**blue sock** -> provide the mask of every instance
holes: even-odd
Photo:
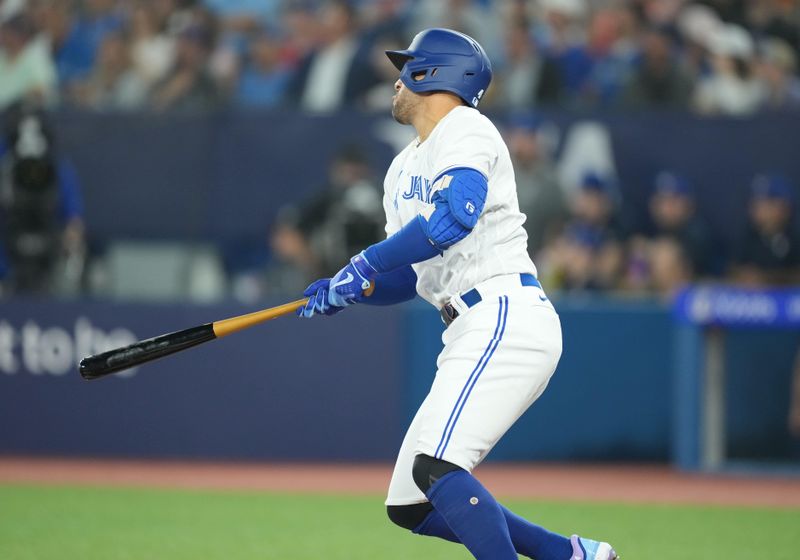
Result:
[[[511,539],[515,549],[519,554],[539,560],[564,560],[570,558],[572,554],[572,547],[568,538],[551,532],[541,527],[531,523],[502,506],[500,506],[505,518]],[[461,542],[439,512],[434,508],[413,532],[420,535],[433,536],[453,542]]]
[[[522,555],[539,560],[566,560],[572,557],[572,547],[569,538],[549,531],[540,526],[533,524],[503,507],[504,515],[516,550]]]
[[[469,473],[461,470],[448,473],[434,483],[427,492],[428,499],[458,539],[472,554],[478,560],[517,560],[517,555],[511,540],[507,523],[501,508],[490,493]]]

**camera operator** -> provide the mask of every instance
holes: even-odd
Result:
[[[49,294],[55,291],[74,291],[79,287],[84,263],[84,228],[78,180],[74,169],[56,150],[52,128],[44,112],[21,106],[15,106],[4,115],[4,135],[0,143],[0,229],[6,262],[0,265],[0,271],[5,270],[3,281],[4,289],[11,293]]]

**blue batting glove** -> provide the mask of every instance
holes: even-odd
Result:
[[[329,300],[332,305],[342,307],[359,302],[363,294],[370,286],[373,279],[378,275],[378,271],[368,262],[363,252],[351,258],[350,263],[340,270],[330,281]]]
[[[304,307],[298,308],[297,315],[302,317],[309,318],[315,315],[332,315],[341,310],[345,306],[336,306],[331,304],[329,287],[331,279],[325,278],[316,281],[309,285],[303,293],[310,299]]]

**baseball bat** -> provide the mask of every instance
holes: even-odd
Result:
[[[293,312],[307,303],[308,297],[274,307],[214,322],[200,325],[136,342],[130,345],[87,357],[80,361],[79,370],[82,377],[87,380],[97,379],[144,363],[149,362],[233,333]],[[374,283],[364,292],[368,297],[374,289]]]
[[[97,379],[198,345],[293,312],[307,303],[307,298],[247,314],[196,326],[136,342],[130,345],[87,357],[80,361],[79,370],[82,377],[88,380]]]

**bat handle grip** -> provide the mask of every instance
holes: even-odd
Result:
[[[306,305],[308,301],[308,297],[276,307],[260,311],[245,315],[219,321],[213,323],[213,329],[214,335],[218,338],[225,336],[273,318],[289,314]],[[363,293],[368,297],[373,293],[375,284],[372,281],[370,285]]]

